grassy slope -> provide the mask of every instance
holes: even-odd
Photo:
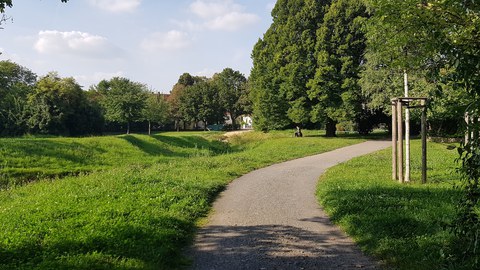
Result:
[[[444,230],[454,214],[454,206],[459,194],[453,187],[456,178],[455,172],[457,152],[453,150],[447,150],[446,145],[433,143],[429,143],[428,154],[428,185],[422,185],[415,183],[403,185],[391,180],[391,150],[387,150],[356,159],[331,169],[322,177],[318,187],[318,198],[333,220],[357,241],[363,250],[386,262],[388,266],[400,269],[441,269],[443,259],[442,250],[450,240],[450,235]],[[420,177],[420,143],[416,140],[412,146],[412,179],[419,181]]]
[[[197,133],[155,135],[151,137],[143,135],[74,139],[5,139],[1,142],[4,167],[3,171],[10,181],[13,176],[8,169],[22,171],[22,167],[37,168],[42,176],[52,173],[68,174],[76,170],[95,171],[88,175],[72,176],[53,181],[45,180],[0,192],[0,269],[167,269],[178,268],[186,264],[181,252],[192,240],[196,221],[207,213],[213,199],[229,181],[249,171],[272,163],[321,152],[362,141],[357,139],[328,139],[321,137],[291,138],[291,133],[250,133],[242,137],[232,137],[230,146],[215,140],[219,135],[215,133],[206,138]]]

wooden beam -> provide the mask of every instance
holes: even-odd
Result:
[[[392,131],[392,179],[394,180],[398,180],[397,167],[397,132],[397,114],[396,109],[397,111],[396,105],[397,107],[396,103],[399,101],[393,101],[392,99],[392,127],[391,125]]]
[[[399,100],[396,105],[397,109],[397,130],[398,134],[397,147],[397,152],[398,158],[397,156],[398,176],[399,180],[402,184],[404,182],[403,169],[403,123],[402,116],[403,118],[402,106],[402,102]]]

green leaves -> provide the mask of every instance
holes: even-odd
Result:
[[[101,81],[94,89],[103,95],[101,102],[101,104],[105,112],[105,116],[106,120],[114,122],[127,124],[127,135],[129,132],[129,123],[136,121],[141,120],[142,116],[142,112],[145,106],[145,101],[147,98],[147,90],[145,85],[139,83],[133,82],[126,78],[115,77],[108,81]]]

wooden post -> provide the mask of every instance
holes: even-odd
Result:
[[[410,182],[410,110],[408,106],[406,106],[405,109],[405,173],[404,178],[405,176],[405,182]],[[408,75],[406,70],[404,70],[404,94],[405,98],[409,97]]]
[[[396,108],[398,100],[394,99],[396,100],[392,100],[392,151],[392,179],[394,180],[398,180],[397,167],[397,117]]]
[[[397,147],[397,152],[398,156],[397,160],[398,172],[398,177],[401,183],[405,182],[404,181],[403,172],[403,130],[402,109],[402,101],[398,100],[396,105],[397,109],[397,130],[398,134]]]
[[[422,107],[421,124],[421,130],[422,150],[422,182],[424,185],[427,181],[427,138],[426,134],[427,130],[426,125],[426,121],[427,101],[422,99],[421,102]]]

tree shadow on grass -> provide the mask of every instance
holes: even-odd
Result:
[[[78,227],[76,231],[71,231],[72,235],[79,235],[78,239],[74,239],[71,235],[67,235],[63,238],[51,236],[52,232],[46,231],[35,233],[42,236],[32,237],[32,241],[20,244],[13,248],[0,245],[0,269],[103,269],[107,270],[114,269],[177,269],[188,265],[181,255],[181,248],[191,241],[194,225],[188,222],[172,217],[163,217],[161,218],[147,218],[144,224],[106,224],[95,226],[93,231],[86,226]]]
[[[99,147],[90,146],[86,146],[75,142],[67,143],[50,140],[38,140],[30,141],[27,140],[23,141],[19,141],[13,145],[9,145],[13,152],[20,156],[24,157],[26,156],[51,157],[60,160],[65,160],[70,162],[84,165],[92,163],[91,157],[97,154],[105,153],[105,150]]]
[[[147,141],[146,140],[142,140],[135,136],[129,135],[126,135],[118,137],[125,140],[138,149],[143,152],[149,155],[154,156],[178,156],[177,154],[170,150],[160,145],[155,144]]]
[[[325,205],[332,206],[331,218],[335,222],[341,222],[345,227],[348,234],[357,239],[360,246],[365,249],[369,250],[381,259],[401,269],[442,269],[442,249],[450,239],[446,229],[454,214],[453,203],[459,195],[458,190],[427,187],[404,187],[383,187],[347,189],[337,188],[330,190],[327,196],[322,199]]]
[[[219,141],[211,141],[204,138],[200,136],[177,136],[179,137],[156,135],[151,136],[151,137],[161,142],[175,147],[182,148],[191,148],[206,149],[210,151],[215,154],[222,154],[226,152],[230,152],[232,151],[231,147],[227,144],[223,142]]]
[[[194,248],[187,253],[193,258],[193,269],[359,269],[379,269],[379,265],[365,256],[353,245],[347,241],[344,235],[334,231],[323,232],[284,225],[260,225],[256,226],[209,226],[200,230],[198,239]],[[328,219],[319,217],[302,221],[316,223],[329,223]]]
[[[340,133],[335,136],[337,137],[328,137],[324,134],[308,134],[303,136],[306,137],[319,137],[327,139],[339,139],[337,138],[346,139],[357,139],[378,140],[387,140],[391,139],[389,134],[385,133],[374,133],[366,135],[361,135],[357,133]]]

